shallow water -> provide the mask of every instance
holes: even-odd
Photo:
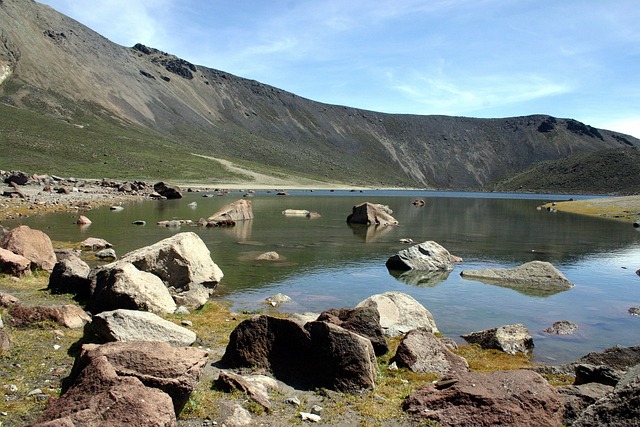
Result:
[[[204,240],[225,275],[217,291],[218,296],[232,302],[234,310],[271,310],[264,303],[265,298],[280,292],[292,296],[293,302],[283,305],[280,310],[292,312],[321,311],[329,308],[353,306],[370,295],[387,291],[400,291],[411,295],[431,311],[441,332],[462,343],[461,334],[511,323],[524,323],[534,337],[536,361],[554,363],[570,361],[587,353],[616,345],[638,345],[640,318],[629,315],[628,308],[640,305],[640,278],[634,273],[640,266],[640,233],[626,223],[535,209],[545,201],[565,199],[569,196],[403,191],[367,191],[363,192],[295,191],[286,197],[259,191],[252,199],[255,219],[229,228],[168,228],[155,225],[159,220],[206,218],[224,205],[240,198],[242,193],[203,198],[204,193],[187,193],[184,199],[129,204],[120,212],[104,207],[85,213],[94,223],[84,229],[74,223],[78,215],[68,213],[22,219],[21,223],[43,230],[54,240],[78,242],[88,237],[99,237],[110,241],[119,255],[183,231],[194,231]],[[464,269],[516,266],[532,260],[550,261],[576,285],[573,289],[547,296],[526,294],[512,289],[464,279],[458,274]],[[431,280],[402,279],[390,274],[384,264],[389,257],[408,245],[398,242],[402,238],[411,238],[415,243],[433,239],[464,260],[449,275]],[[353,206],[366,201],[389,205],[400,225],[396,227],[351,226],[345,222]],[[554,322],[565,319],[578,323],[579,328],[573,336],[554,336],[541,332]],[[321,213],[321,219],[282,216],[283,209],[304,209]],[[253,261],[255,255],[274,250],[282,257],[277,261]],[[418,208],[411,204],[417,198],[425,199],[426,206]],[[134,220],[146,220],[146,226],[131,225]],[[195,201],[198,207],[192,208],[187,205]]]

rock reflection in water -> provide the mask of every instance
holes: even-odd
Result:
[[[415,270],[404,271],[389,270],[389,274],[402,282],[410,285],[422,287],[434,287],[448,278],[450,271],[437,271]]]

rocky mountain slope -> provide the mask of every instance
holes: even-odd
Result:
[[[640,141],[632,137],[592,127],[574,120],[539,115],[501,119],[482,119],[440,116],[393,115],[315,102],[273,87],[189,62],[148,46],[124,47],[113,43],[88,28],[48,7],[30,0],[1,0],[0,5],[0,103],[39,113],[43,119],[74,125],[76,129],[86,129],[99,119],[111,127],[144,134],[144,138],[130,137],[140,143],[123,145],[117,150],[135,164],[132,168],[160,178],[165,167],[149,172],[150,168],[141,158],[157,154],[160,147],[224,159],[258,169],[357,184],[479,189],[518,173],[534,163],[601,149],[640,146]],[[60,144],[75,144],[79,147],[66,162],[90,176],[95,165],[95,152],[103,147],[91,147],[96,138],[80,136],[72,140],[58,139],[41,149],[58,149]],[[30,155],[29,138],[42,138],[42,129],[13,129],[11,136],[0,139],[0,148],[11,147],[16,157]],[[182,157],[170,154],[164,166]],[[16,168],[16,164],[0,164],[0,168]],[[126,171],[125,160],[120,159],[120,166]]]

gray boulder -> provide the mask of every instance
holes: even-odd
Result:
[[[488,373],[468,372],[462,373],[448,381],[428,384],[405,399],[403,409],[419,420],[435,422],[445,426],[496,426],[500,425],[522,427],[558,427],[562,425],[564,408],[558,392],[539,374],[526,370],[500,371]]]
[[[485,349],[497,349],[509,354],[515,354],[519,352],[527,354],[533,349],[534,345],[532,337],[524,325],[520,324],[513,324],[471,333],[462,336],[468,343],[476,343]]]
[[[108,248],[112,247],[112,244],[105,240],[100,238],[89,237],[80,243],[80,248],[82,249],[95,251],[101,249]]]
[[[554,322],[552,326],[543,331],[550,334],[563,335],[572,335],[577,328],[579,326],[573,322],[565,320]]]
[[[505,286],[524,293],[543,296],[549,295],[570,289],[574,286],[562,273],[551,264],[547,262],[537,261],[531,261],[520,266],[512,268],[504,268],[473,270],[465,270],[461,272],[461,276],[466,279],[478,280],[487,283],[501,286]]]
[[[130,252],[121,257],[121,261],[125,261],[131,263],[139,270],[154,274],[164,281],[166,286],[175,288],[177,290],[188,290],[189,283],[197,283],[213,289],[222,278],[223,274],[219,267],[212,261],[209,250],[197,234],[190,232],[180,233],[149,246]]]
[[[168,288],[177,305],[198,309],[208,302],[211,295],[211,290],[203,285],[198,283],[190,283],[186,289],[177,290],[174,288]]]
[[[69,254],[57,262],[49,278],[48,289],[55,293],[70,293],[78,296],[82,298],[86,298],[90,297],[91,283],[89,276],[91,270],[88,264],[83,261],[78,257],[74,255]]]
[[[409,270],[444,271],[449,271],[453,270],[452,256],[444,247],[433,241],[427,241],[402,250],[387,260],[386,265],[389,270],[400,270],[404,271]]]
[[[51,272],[56,262],[56,256],[50,238],[43,232],[23,225],[14,228],[0,239],[0,248],[2,248],[24,257],[31,261],[31,270],[39,269]]]
[[[400,292],[386,292],[386,293],[374,295],[357,304],[357,307],[370,307],[376,309],[380,316],[380,321],[385,337],[392,337],[404,334],[411,330],[421,328],[433,333],[439,333],[438,329],[431,313],[423,306],[411,296]]]
[[[347,222],[354,224],[377,225],[385,226],[390,225],[397,225],[400,223],[388,212],[388,208],[381,205],[365,202],[364,203],[354,206],[351,213],[347,218]]]
[[[145,310],[160,313],[171,313],[175,311],[176,305],[164,283],[159,277],[151,273],[139,270],[132,264],[123,260],[101,267],[92,272],[92,285],[93,291],[89,303],[92,310],[96,312],[119,309]]]
[[[224,206],[206,219],[210,222],[229,221],[241,221],[253,219],[254,217],[252,209],[252,204],[250,200],[241,199]]]
[[[435,373],[441,375],[469,371],[469,367],[466,360],[450,351],[444,343],[434,335],[426,330],[417,329],[409,332],[404,336],[396,352],[394,359],[398,367],[405,367],[415,372],[424,373]]]
[[[152,313],[133,310],[118,309],[113,311],[105,311],[94,316],[91,325],[91,330],[96,334],[108,342],[113,341],[125,342],[134,341],[154,341],[165,342],[174,346],[183,346],[188,347],[196,341],[196,334],[190,330],[163,319]]]

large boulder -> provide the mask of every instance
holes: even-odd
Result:
[[[402,250],[388,259],[385,266],[390,270],[400,270],[404,271],[409,270],[444,271],[449,271],[453,270],[453,266],[452,257],[449,251],[434,241],[427,241]]]
[[[121,261],[125,261],[130,263],[140,270],[151,273],[162,279],[167,286],[182,290],[188,290],[189,283],[198,283],[213,289],[222,278],[223,274],[219,267],[212,261],[209,250],[197,234],[190,232],[184,232],[165,239],[152,245],[135,250],[121,257]]]
[[[16,254],[6,249],[0,248],[0,273],[8,274],[17,277],[23,276],[31,273],[30,267],[31,265],[31,261],[23,256]]]
[[[194,348],[175,348],[165,343],[153,342],[128,342],[130,343],[84,344],[75,362],[68,381],[71,385],[59,399],[51,400],[35,425],[78,426],[153,426],[164,427],[177,425],[176,416],[181,411],[200,379],[202,369],[207,362],[208,352]]]
[[[404,336],[396,352],[394,359],[398,367],[405,367],[415,372],[424,373],[435,373],[441,375],[469,371],[469,367],[466,360],[450,351],[442,341],[430,332],[421,329],[417,329],[409,332]]]
[[[389,213],[388,213],[384,206],[367,202],[355,206],[353,206],[352,212],[347,218],[348,223],[356,224],[377,225],[387,226],[388,225],[397,225],[400,223]]]
[[[471,333],[462,336],[467,342],[479,344],[483,349],[497,349],[509,354],[515,354],[519,352],[527,354],[533,349],[534,345],[532,337],[524,325],[520,324],[513,324]]]
[[[9,313],[12,318],[12,323],[16,326],[26,326],[36,322],[48,321],[52,321],[68,328],[78,328],[82,327],[87,323],[91,321],[91,317],[80,307],[72,304],[67,305],[49,306],[25,306],[20,304],[16,304],[10,307]]]
[[[597,426],[614,427],[626,427],[637,426],[640,419],[640,365],[629,370],[615,387],[613,391],[586,408],[577,418],[572,425],[578,427]]]
[[[196,339],[195,333],[170,321],[163,319],[155,314],[147,312],[132,310],[119,309],[112,311],[105,311],[94,316],[91,325],[91,330],[107,342],[116,341],[122,342],[135,341],[152,341],[165,342],[174,346],[183,346],[187,347],[194,343]]]
[[[321,313],[317,320],[333,323],[343,328],[356,333],[370,340],[373,346],[376,356],[380,356],[386,354],[388,350],[388,345],[380,324],[380,316],[377,310],[370,307],[358,307],[354,308],[331,309]]]
[[[488,373],[469,372],[460,374],[451,382],[430,383],[412,394],[404,402],[403,409],[422,421],[430,421],[449,426],[491,426],[502,425],[528,427],[532,426],[543,427],[561,427],[563,418],[563,406],[558,392],[539,374],[526,370],[516,370],[512,371],[499,371]]]
[[[41,269],[51,272],[56,262],[56,258],[50,238],[43,232],[23,225],[10,230],[0,241],[0,247],[31,260],[31,269]]]
[[[159,194],[159,195],[168,199],[178,199],[183,197],[181,190],[178,186],[172,186],[167,184],[163,182],[159,182],[154,184],[153,188],[155,192]]]
[[[615,387],[597,383],[591,383],[587,384],[564,386],[557,388],[565,408],[564,419],[564,425],[572,425],[580,414],[589,406],[593,404],[613,391]]]
[[[91,280],[89,276],[91,270],[88,264],[83,261],[78,257],[74,255],[67,255],[56,263],[49,279],[48,289],[55,293],[70,293],[78,296],[82,298],[89,298],[91,290]]]
[[[570,289],[574,286],[562,273],[550,263],[541,261],[531,261],[520,266],[512,268],[503,268],[472,270],[465,270],[461,272],[461,276],[466,279],[478,280],[487,283],[511,288],[527,294],[533,294],[545,296]]]
[[[224,355],[221,361],[222,365],[230,368],[253,367],[263,368],[272,372],[274,377],[291,385],[303,388],[326,388],[346,392],[355,392],[365,389],[374,389],[377,367],[374,351],[370,340],[331,323],[314,321],[303,326],[294,321],[266,316],[258,316],[242,322],[232,333]]]
[[[218,222],[221,221],[240,221],[249,220],[254,218],[251,201],[245,199],[241,199],[224,206],[212,215],[208,217],[208,221]]]
[[[8,184],[14,183],[18,185],[26,185],[29,181],[30,176],[26,173],[21,171],[11,171],[11,172],[4,180],[5,183]]]
[[[410,295],[399,292],[384,292],[386,293],[374,295],[357,304],[357,307],[370,307],[377,310],[380,316],[380,321],[385,337],[392,337],[404,334],[413,329],[421,328],[433,333],[439,333],[438,329],[431,313]]]
[[[93,291],[89,303],[92,310],[96,312],[119,309],[144,310],[159,313],[173,313],[177,307],[169,291],[161,279],[154,274],[139,270],[131,263],[124,261],[119,261],[99,268],[92,272],[92,285]]]

